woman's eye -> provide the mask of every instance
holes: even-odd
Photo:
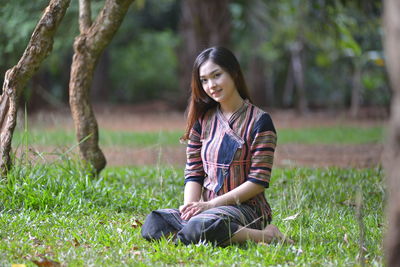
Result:
[[[216,78],[220,77],[221,75],[221,73],[217,73],[213,76]]]
[[[205,84],[207,81],[207,79],[202,79],[199,81],[203,84]]]

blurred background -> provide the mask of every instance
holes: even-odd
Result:
[[[264,0],[205,0],[199,1],[185,0],[136,0],[131,7],[120,29],[98,63],[92,89],[92,103],[126,104],[157,103],[171,109],[183,110],[186,106],[189,89],[191,67],[195,57],[203,48],[218,44],[226,46],[235,52],[244,70],[254,101],[258,105],[273,108],[291,108],[303,113],[318,110],[348,110],[352,116],[385,116],[388,112],[390,93],[384,67],[381,39],[382,35],[381,21],[382,3],[377,0],[366,1],[358,0],[319,0],[311,1],[289,0],[278,1]],[[21,104],[27,106],[30,113],[45,108],[56,108],[68,105],[68,87],[73,41],[78,34],[78,1],[71,1],[71,5],[57,33],[52,54],[46,60],[25,90]],[[0,80],[2,84],[5,71],[18,61],[43,10],[49,4],[47,0],[26,1],[22,0],[7,1],[1,0],[0,13]],[[93,19],[103,5],[104,1],[92,0]]]
[[[279,166],[311,166],[368,167],[380,165],[391,96],[382,49],[381,0],[317,0],[311,1],[287,0],[136,0],[130,8],[119,30],[100,59],[94,77],[91,96],[100,130],[100,144],[107,158],[108,165],[142,165],[167,164],[185,166],[185,146],[178,144],[185,125],[184,114],[190,90],[190,78],[193,61],[202,49],[215,45],[223,45],[234,51],[242,66],[254,103],[272,114],[279,136],[275,164]],[[78,34],[78,1],[72,1],[56,35],[53,50],[24,90],[13,146],[29,150],[34,158],[46,161],[49,156],[63,154],[77,147],[68,101],[68,87],[74,39]],[[3,83],[4,73],[18,62],[29,40],[30,36],[48,1],[0,0],[0,82]],[[92,18],[94,19],[104,4],[104,0],[92,0]]]

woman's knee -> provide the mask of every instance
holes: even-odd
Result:
[[[149,241],[152,240],[157,240],[164,236],[168,236],[172,233],[174,233],[178,230],[172,225],[171,225],[160,212],[161,211],[153,211],[146,217],[145,221],[142,226],[141,233],[142,237]]]
[[[178,232],[177,236],[177,240],[187,245],[189,244],[203,242],[210,242],[216,244],[220,244],[231,236],[238,226],[226,219],[220,218],[200,218],[193,218]]]

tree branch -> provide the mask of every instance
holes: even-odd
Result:
[[[92,23],[91,14],[91,0],[79,0],[79,25],[80,33],[85,33],[90,27]]]

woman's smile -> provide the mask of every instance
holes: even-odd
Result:
[[[222,89],[217,89],[210,91],[210,92],[212,96],[213,97],[217,97],[218,96],[222,93]]]

